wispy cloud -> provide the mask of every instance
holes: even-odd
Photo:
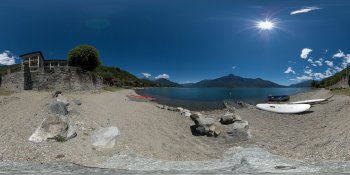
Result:
[[[232,68],[234,71],[237,67],[238,66],[232,66]]]
[[[290,11],[290,15],[294,15],[304,13],[308,13],[308,12],[321,9],[321,8],[314,6],[310,6],[312,7],[306,7],[301,9],[295,10],[291,12]]]
[[[167,74],[162,74],[155,77],[157,79],[163,78],[168,79],[171,77]]]
[[[312,80],[312,77],[310,76],[303,75],[298,77],[297,77],[294,79],[290,79],[292,80],[303,81],[308,80]]]
[[[350,63],[350,54],[347,54],[345,58],[346,58],[346,62],[349,63]]]
[[[311,51],[313,50],[309,48],[304,48],[304,50],[303,48],[300,56],[302,59],[306,59]]]
[[[304,71],[304,73],[309,75],[312,74],[313,70],[312,69],[308,69]]]
[[[142,73],[144,77],[148,79],[149,78],[152,76],[150,73]]]
[[[334,65],[335,64],[331,61],[326,60],[325,62],[329,67],[333,67]]]
[[[11,65],[15,64],[15,60],[16,58],[10,51],[6,50],[4,52],[0,53],[0,65]]]
[[[293,67],[288,67],[286,71],[283,72],[287,74],[291,73],[295,74],[295,71],[291,68]]]
[[[324,64],[320,61],[318,60],[313,62],[319,66],[322,66]]]
[[[345,57],[344,51],[343,53],[341,50],[337,50],[339,51],[333,55],[333,58],[341,58]]]

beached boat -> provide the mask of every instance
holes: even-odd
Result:
[[[312,106],[309,104],[258,104],[255,106],[259,109],[268,111],[273,112],[279,113],[290,114],[301,113],[307,111]]]
[[[143,102],[156,100],[154,99],[156,98],[148,96],[134,95],[130,95],[132,94],[126,96],[131,100],[134,101]]]
[[[325,101],[328,99],[312,99],[310,100],[305,100],[299,101],[291,102],[291,104],[311,104],[320,103]]]
[[[312,104],[321,103],[326,101],[333,97],[333,95],[325,99],[314,99],[306,100],[291,102],[291,104]]]
[[[269,101],[287,101],[291,98],[289,97],[291,96],[287,95],[274,96],[271,95],[267,97]]]

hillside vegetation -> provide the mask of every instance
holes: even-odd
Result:
[[[323,88],[331,86],[337,83],[341,80],[347,76],[349,77],[350,71],[350,67],[347,67],[347,69],[343,69],[343,70],[337,73],[330,77],[324,79],[320,81],[313,81],[312,83],[312,87],[321,88]],[[350,82],[347,83],[350,85]],[[348,79],[349,81],[350,79],[350,78]],[[348,71],[348,75],[347,73]]]
[[[12,73],[13,72],[17,72],[21,70],[21,64],[16,64],[8,66],[3,65],[2,67],[0,64],[0,77],[7,74],[8,69],[10,69]]]

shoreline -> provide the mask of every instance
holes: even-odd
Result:
[[[69,106],[70,115],[75,123],[78,135],[77,137],[64,143],[50,142],[35,144],[27,140],[46,115],[45,108],[52,98],[49,92],[26,91],[21,93],[16,93],[9,96],[0,96],[0,114],[1,118],[0,125],[0,138],[5,141],[0,144],[0,150],[1,160],[18,161],[35,161],[39,162],[62,161],[94,166],[107,161],[111,156],[126,155],[136,155],[156,160],[173,161],[199,161],[221,159],[230,148],[240,146],[244,148],[259,148],[267,151],[274,155],[282,156],[288,159],[309,160],[313,161],[330,160],[343,161],[350,160],[350,144],[346,138],[350,136],[350,131],[346,130],[350,122],[346,116],[350,111],[347,106],[350,105],[350,96],[335,95],[329,103],[313,105],[309,113],[301,114],[279,114],[258,110],[252,105],[242,108],[236,108],[234,112],[249,122],[250,131],[252,135],[252,140],[235,144],[223,144],[219,139],[202,136],[193,136],[190,130],[193,121],[176,112],[164,110],[157,108],[157,103],[132,102],[127,99],[126,94],[136,93],[132,90],[124,90],[113,92],[104,91],[71,93],[63,93],[69,100],[77,98],[82,100],[82,106]],[[110,150],[98,151],[92,148],[90,138],[96,129],[109,126],[116,126],[120,129],[121,133],[114,148]],[[314,98],[327,98],[331,93],[327,90],[312,90],[291,96],[291,100],[300,100]],[[224,114],[227,110],[212,110],[208,111],[198,111],[208,115],[217,117]],[[57,158],[59,154],[65,157]]]
[[[164,105],[172,107],[182,107],[190,110],[199,111],[225,110],[226,106],[225,102],[226,103],[227,102],[231,104],[235,103],[240,102],[251,105],[255,105],[259,103],[272,103],[267,100],[267,95],[265,99],[249,100],[237,100],[233,99],[213,100],[214,101],[204,100],[200,101],[196,100],[189,100],[171,99],[167,97],[156,95],[158,96],[154,96],[156,99],[154,102],[160,105]],[[293,93],[290,96],[290,97],[298,95],[300,93],[306,93],[310,91],[313,91],[314,89],[305,88],[305,91]],[[136,94],[145,96],[153,96],[151,95],[150,95],[146,93],[140,92],[140,89],[133,89],[135,93]],[[161,87],[155,87],[158,88],[163,88]],[[294,88],[297,89],[301,89],[299,88]],[[174,87],[172,88],[176,88],[178,87]],[[149,88],[147,89],[151,89],[153,88]],[[286,102],[290,102],[290,99],[289,101]],[[222,88],[225,89],[227,88]],[[244,88],[239,88],[242,89]]]

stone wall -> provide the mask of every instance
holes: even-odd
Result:
[[[88,73],[80,71],[74,67],[61,67],[63,68],[47,71],[41,70],[37,72],[30,72],[24,71],[12,73],[4,76],[3,75],[0,87],[4,89],[17,92],[25,89],[26,90],[70,90],[74,91],[85,90],[101,89],[103,86],[103,82],[102,78],[92,76]]]
[[[24,88],[24,77],[23,72],[15,72],[13,73],[7,74],[1,77],[1,81],[0,85],[1,89],[7,90],[10,91],[19,92],[23,90]]]

